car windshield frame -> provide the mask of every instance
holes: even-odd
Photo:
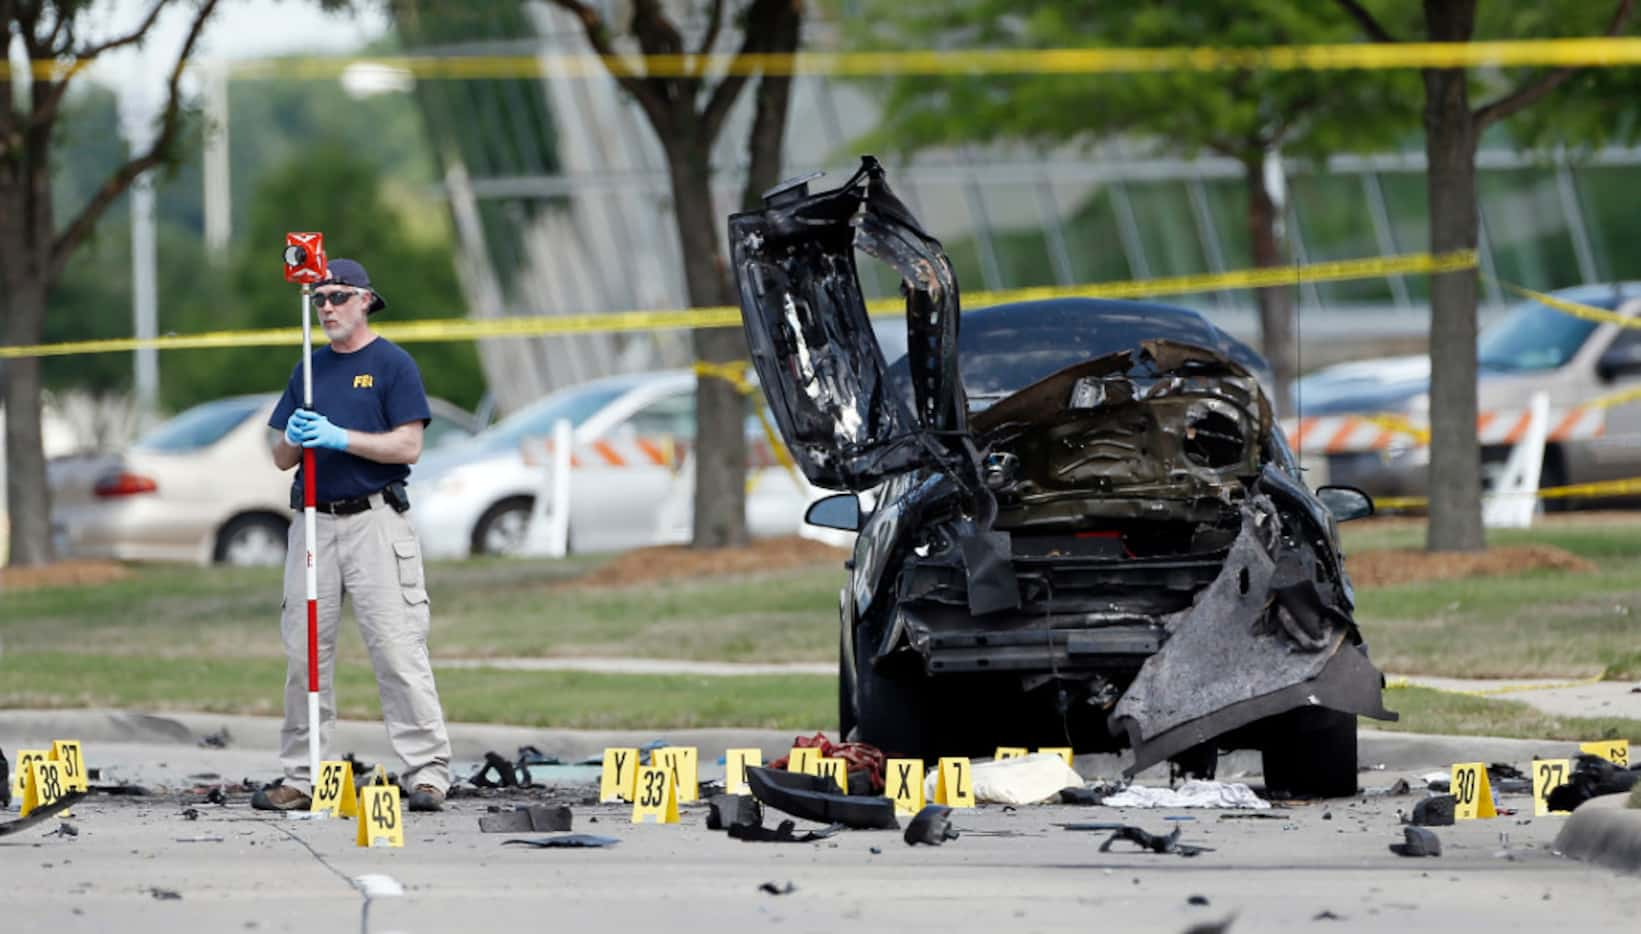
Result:
[[[1554,370],[1570,363],[1598,327],[1597,322],[1569,315],[1534,300],[1528,300],[1517,305],[1501,319],[1482,331],[1477,343],[1477,361],[1480,368],[1497,372],[1527,373]],[[1601,296],[1584,299],[1579,302],[1611,312],[1621,299],[1615,292]]]
[[[190,408],[156,426],[132,444],[133,449],[149,453],[170,454],[182,454],[199,451],[216,444],[240,426],[266,404],[267,399],[255,397],[234,397],[200,404]]]
[[[575,429],[633,390],[634,386],[626,383],[596,383],[570,387],[552,394],[502,420],[472,437],[471,441],[481,452],[494,454],[516,449],[527,438],[548,436],[557,420],[567,419]]]

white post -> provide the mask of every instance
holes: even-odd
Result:
[[[1483,511],[1484,525],[1489,528],[1530,528],[1537,509],[1537,495],[1541,480],[1541,471],[1549,424],[1549,399],[1547,393],[1540,391],[1533,394],[1529,404],[1529,421],[1523,437],[1513,448],[1502,472],[1497,479],[1490,494],[1484,498]]]
[[[540,490],[535,498],[522,549],[526,555],[562,558],[568,554],[573,438],[573,427],[568,420],[561,419],[554,424],[551,456],[548,461]]]
[[[231,235],[231,184],[229,149],[229,119],[227,65],[218,61],[207,68],[205,81],[204,106],[206,120],[203,165],[203,197],[204,233],[208,252],[213,262],[225,258]]]
[[[140,341],[157,337],[157,265],[155,203],[152,172],[145,172],[135,180],[131,188],[133,320],[133,332]],[[152,346],[138,347],[134,354],[134,380],[139,424],[152,424],[157,414],[158,383],[157,352]]]

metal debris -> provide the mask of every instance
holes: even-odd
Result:
[[[165,901],[182,899],[181,893],[174,890],[165,889],[156,887],[151,887],[146,891],[156,900]]]
[[[707,828],[713,830],[725,830],[734,825],[761,825],[763,818],[762,808],[756,798],[750,795],[715,795],[708,802]]]
[[[1141,849],[1160,854],[1176,854],[1183,857],[1193,857],[1205,852],[1213,852],[1212,848],[1180,843],[1181,828],[1177,825],[1169,835],[1155,835],[1135,826],[1121,825],[1113,833],[1100,847],[1100,853],[1109,852],[1118,841],[1136,843]]]
[[[772,895],[784,895],[791,894],[796,891],[796,887],[792,882],[788,881],[783,885],[770,881],[772,882],[766,882],[759,886],[759,891]]]
[[[602,848],[616,845],[621,841],[617,838],[577,833],[531,839],[517,838],[504,841],[503,845],[520,844],[538,848]]]
[[[905,842],[909,845],[923,844],[938,846],[949,840],[956,840],[960,832],[951,826],[950,818],[952,809],[944,805],[932,804],[926,806],[915,816],[906,829],[904,836]]]
[[[506,833],[568,831],[572,828],[573,815],[570,806],[559,805],[555,807],[541,806],[522,806],[510,811],[500,811],[479,816],[479,829],[486,833]]]
[[[1451,794],[1442,794],[1429,797],[1418,802],[1410,815],[1403,818],[1405,823],[1418,826],[1450,826],[1455,824],[1456,799]]]
[[[834,824],[799,835],[794,833],[795,823],[791,820],[783,820],[773,829],[765,827],[761,824],[731,824],[727,831],[729,837],[747,842],[808,843],[824,840],[833,836],[845,829],[843,824]]]
[[[86,792],[70,792],[50,804],[36,808],[28,816],[6,822],[0,823],[0,837],[14,834],[39,824],[74,805],[86,797]]]
[[[763,804],[798,818],[823,823],[840,823],[852,829],[899,829],[892,800],[884,797],[852,796],[839,792],[836,784],[824,777],[769,768],[748,767],[746,771],[748,786],[754,796]]]
[[[1441,853],[1441,842],[1435,833],[1422,827],[1409,825],[1403,828],[1405,839],[1404,843],[1389,845],[1390,851],[1404,857],[1439,857]]]

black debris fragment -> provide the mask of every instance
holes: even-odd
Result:
[[[1404,857],[1439,857],[1441,853],[1440,839],[1433,832],[1422,827],[1409,825],[1403,828],[1405,839],[1404,843],[1388,845],[1391,852]]]
[[[1492,763],[1487,766],[1490,786],[1498,794],[1532,794],[1532,779],[1512,765],[1504,763]]]
[[[952,809],[944,805],[932,804],[924,807],[912,820],[907,827],[904,836],[905,842],[909,845],[923,844],[938,846],[949,840],[956,840],[959,836],[959,832],[951,826],[950,818]]]
[[[356,783],[369,782],[371,773],[375,770],[375,765],[359,759],[351,750],[343,756],[343,761],[348,763]]]
[[[577,833],[531,839],[517,838],[503,841],[503,845],[518,844],[539,848],[601,848],[613,846],[620,842],[619,838]]]
[[[1576,760],[1573,770],[1566,783],[1550,791],[1546,799],[1551,811],[1571,811],[1591,798],[1603,795],[1623,793],[1634,787],[1641,776],[1641,768],[1621,768],[1603,758],[1582,753]]]
[[[226,792],[222,786],[216,786],[210,790],[206,797],[207,802],[221,806],[225,806],[228,802]]]
[[[794,833],[795,823],[791,820],[783,820],[773,829],[765,827],[761,824],[732,824],[727,828],[728,837],[748,842],[809,843],[828,839],[845,829],[843,824],[835,824],[799,835]]]
[[[770,768],[748,767],[746,773],[748,786],[754,796],[763,804],[798,818],[821,823],[840,823],[852,829],[900,829],[892,801],[885,797],[854,796],[838,792],[837,785],[825,777]]]
[[[790,894],[796,891],[796,887],[792,882],[788,881],[783,886],[772,881],[766,882],[759,886],[759,891],[772,895],[785,895]]]
[[[1333,920],[1346,920],[1346,918],[1335,913],[1326,909],[1313,916],[1312,921]]]
[[[72,837],[77,837],[79,833],[78,829],[72,824],[65,821],[60,823],[57,829],[47,834],[47,836]]]
[[[216,732],[200,737],[198,743],[199,747],[222,749],[228,748],[232,738],[228,728],[224,726]]]
[[[3,749],[0,749],[0,808],[9,807],[11,799],[11,784],[9,763],[4,754]]]
[[[724,830],[736,825],[761,825],[763,820],[762,808],[756,798],[750,795],[718,795],[712,797],[708,802],[707,828],[713,830]]]
[[[1392,786],[1383,793],[1388,796],[1403,796],[1411,793],[1411,786],[1406,778],[1399,778]]]
[[[122,784],[90,785],[88,789],[88,793],[122,797],[144,797],[149,796],[153,793],[146,787],[130,783],[120,783]]]
[[[1100,852],[1109,852],[1114,844],[1120,841],[1135,843],[1143,849],[1159,854],[1175,854],[1185,857],[1193,857],[1205,852],[1212,852],[1211,848],[1179,843],[1181,828],[1177,825],[1170,834],[1164,835],[1151,834],[1138,827],[1122,825],[1101,845]]]
[[[1205,895],[1195,894],[1188,897],[1188,904],[1195,906],[1206,906],[1210,904],[1209,900]]]
[[[181,812],[181,816],[188,821],[195,821],[200,818],[201,813],[197,808],[190,807],[185,809]]]
[[[1216,922],[1207,922],[1195,924],[1185,930],[1184,934],[1223,934],[1228,931],[1235,918],[1234,914]]]
[[[1451,826],[1455,824],[1456,799],[1451,795],[1435,795],[1420,801],[1416,804],[1410,817],[1404,819],[1405,823],[1420,826]]]
[[[172,890],[155,887],[148,888],[149,894],[156,900],[164,901],[177,900],[181,900],[183,896],[179,892]]]
[[[1096,832],[1117,830],[1124,826],[1121,822],[1077,822],[1055,824],[1068,831]]]
[[[879,847],[874,846],[869,848],[869,852],[873,855],[881,855],[882,851]]]
[[[70,792],[50,804],[36,808],[28,816],[5,822],[0,822],[0,837],[14,834],[39,824],[86,798],[86,792]]]
[[[1292,820],[1292,815],[1284,811],[1280,812],[1268,811],[1241,811],[1223,813],[1219,814],[1219,820]]]
[[[563,805],[553,806],[522,806],[510,811],[486,814],[479,817],[480,832],[493,833],[547,832],[568,831],[572,829],[573,814],[570,807]]]
[[[491,751],[485,753],[485,765],[468,779],[469,783],[478,788],[509,788],[518,786],[518,782],[515,765],[497,752]]]

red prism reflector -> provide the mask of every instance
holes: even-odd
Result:
[[[324,280],[327,274],[327,264],[322,233],[313,232],[309,233],[287,233],[283,257],[286,282],[302,284],[315,284]]]

